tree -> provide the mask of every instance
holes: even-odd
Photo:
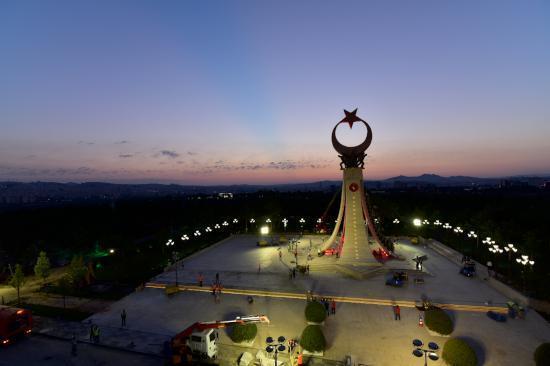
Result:
[[[308,325],[304,330],[301,336],[300,340],[300,344],[302,348],[308,351],[315,352],[323,352],[326,347],[326,341],[323,333],[319,325]]]
[[[445,362],[449,365],[456,366],[477,366],[478,362],[477,357],[475,352],[468,343],[461,339],[457,338],[450,338],[445,344],[443,348],[442,357]]]
[[[14,273],[12,275],[9,282],[10,286],[14,287],[17,291],[18,303],[19,305],[21,303],[20,298],[20,288],[25,284],[26,280],[23,271],[22,267],[20,264],[16,264]]]
[[[543,344],[539,345],[535,351],[534,355],[534,359],[537,366],[541,366],[548,365],[550,364],[550,343],[541,343]]]
[[[257,332],[257,328],[256,324],[236,324],[233,328],[230,337],[235,343],[239,343],[253,340],[256,336]]]
[[[37,259],[36,265],[34,267],[34,271],[35,275],[42,278],[43,282],[45,282],[47,277],[50,275],[50,269],[51,267],[49,258],[46,256],[46,252],[42,251],[41,251],[38,258]]]
[[[69,266],[68,271],[68,275],[73,286],[76,287],[81,283],[84,278],[86,274],[87,270],[86,266],[85,266],[83,257],[75,255],[72,259]]]
[[[317,301],[309,301],[306,306],[305,311],[305,316],[307,321],[316,323],[320,323],[324,321],[326,317],[326,310],[325,308],[322,304]]]
[[[425,323],[427,328],[433,331],[442,335],[448,335],[452,333],[453,329],[453,324],[451,319],[447,313],[443,310],[435,308],[437,309],[430,309],[425,312]]]

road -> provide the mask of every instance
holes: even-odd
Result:
[[[35,366],[55,366],[59,365],[68,366],[76,365],[80,366],[119,365],[146,366],[161,365],[162,361],[160,358],[95,346],[90,344],[79,343],[77,346],[77,357],[71,356],[71,342],[35,335],[29,338],[24,339],[0,350],[0,366],[16,365]]]

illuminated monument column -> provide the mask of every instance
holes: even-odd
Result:
[[[334,230],[329,238],[324,243],[325,248],[333,247],[339,257],[358,263],[367,263],[376,260],[373,253],[380,253],[382,246],[379,240],[370,217],[366,201],[363,178],[364,160],[366,156],[365,152],[371,143],[372,139],[372,131],[367,122],[356,116],[357,108],[352,112],[345,111],[345,117],[334,128],[332,132],[332,144],[341,159],[340,167],[343,171],[343,182],[339,212]],[[361,144],[353,147],[343,145],[336,139],[336,128],[343,123],[348,123],[351,129],[355,122],[363,123],[367,129],[367,136]],[[373,240],[369,241],[369,231]]]

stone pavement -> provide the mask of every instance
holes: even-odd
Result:
[[[83,322],[75,322],[56,320],[49,318],[33,316],[34,323],[33,332],[39,334],[60,339],[70,340],[75,334],[79,342],[85,343],[96,344],[100,346],[150,355],[161,356],[163,343],[170,340],[171,336],[167,335],[138,330],[104,325],[100,325],[100,343],[95,343],[90,340],[90,329],[92,322],[87,321]]]

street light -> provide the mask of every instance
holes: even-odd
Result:
[[[305,222],[305,219],[304,218],[300,218],[299,221],[300,225],[301,223],[301,229],[303,235],[303,226]]]
[[[414,219],[413,220],[413,225],[417,227],[420,227],[422,225],[422,221],[420,219],[416,218]]]
[[[516,258],[516,261],[521,264],[522,264],[522,271],[521,269],[523,284],[523,291],[525,294],[526,290],[525,272],[524,269],[529,265],[531,268],[535,263],[535,261],[529,258],[528,255],[521,255],[521,258]]]
[[[189,236],[185,234],[183,236],[182,234],[181,240],[184,241],[185,241],[189,240]]]
[[[230,224],[226,221],[225,220],[222,224],[222,226],[227,226]]]
[[[174,245],[174,241],[171,239],[170,239],[166,242],[166,246],[172,246]]]
[[[232,222],[234,223],[232,224],[237,224],[238,223],[238,219],[236,218],[234,218]]]
[[[430,223],[427,219],[424,219],[422,222],[422,224],[427,225],[431,224]]]
[[[414,339],[412,343],[414,348],[413,352],[413,356],[420,357],[424,356],[425,361],[424,364],[426,366],[428,365],[428,358],[433,361],[438,361],[439,357],[436,352],[440,347],[434,342],[428,342],[428,349],[422,348],[424,344],[420,339]]]
[[[434,225],[439,226],[443,224],[439,221],[441,220],[436,219],[438,220],[435,220]]]
[[[511,276],[512,256],[512,253],[518,252],[516,251],[518,250],[511,242],[504,247],[504,249],[508,254],[508,277],[510,280]]]
[[[445,223],[442,227],[445,229],[451,229],[452,227],[449,223]]]
[[[215,224],[214,228],[216,229],[220,229],[221,226],[219,224]]]
[[[282,221],[284,228],[284,229],[286,233],[286,229],[288,222],[289,221],[285,218],[284,217]]]
[[[277,357],[279,352],[284,352],[286,348],[284,344],[285,340],[285,336],[279,336],[276,341],[271,337],[267,336],[266,341],[267,345],[266,350],[269,354],[270,353],[274,352],[274,366],[277,366]]]
[[[459,226],[457,226],[456,228],[455,226],[454,232],[457,233],[463,233],[463,229]]]
[[[490,245],[488,246],[495,244],[495,241],[490,238],[492,237],[486,237],[486,239],[481,242],[488,245]]]
[[[400,222],[396,217],[393,221],[394,224],[399,224]]]

